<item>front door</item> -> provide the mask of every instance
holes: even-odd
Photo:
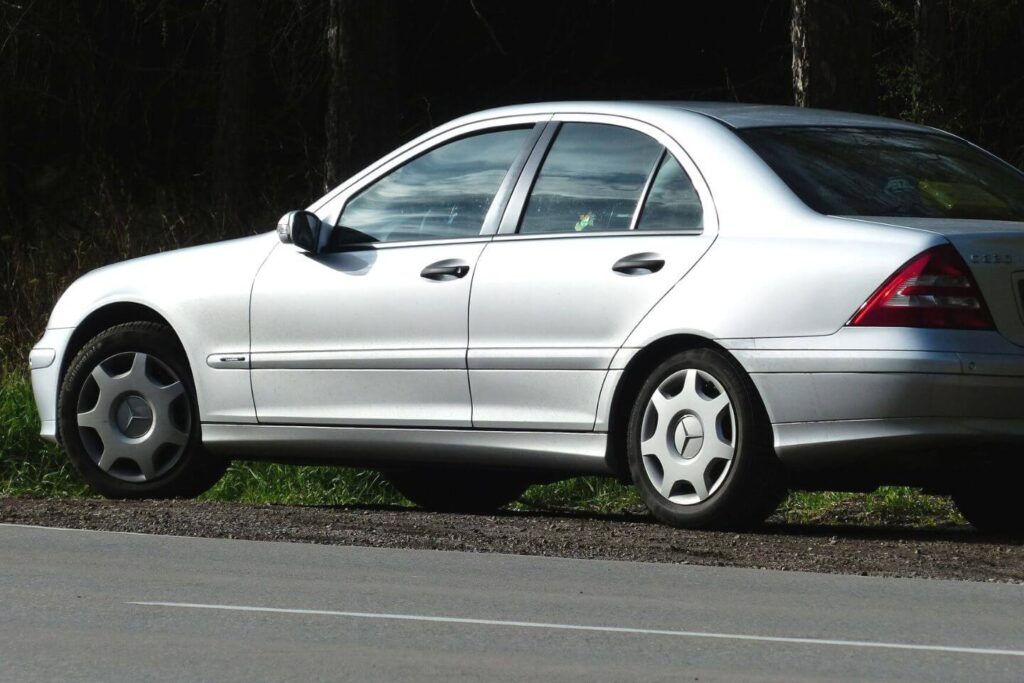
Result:
[[[323,253],[312,255],[292,245],[279,245],[267,260],[254,283],[251,310],[251,378],[257,417],[261,423],[378,426],[471,426],[471,406],[465,358],[470,286],[479,256],[489,238],[481,235],[481,226],[514,160],[532,135],[529,127],[479,133],[447,142],[411,160],[348,199]],[[346,236],[358,231],[365,243],[352,245]]]

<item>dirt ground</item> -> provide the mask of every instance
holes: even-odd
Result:
[[[1024,583],[1024,539],[986,537],[966,527],[930,528],[770,524],[753,533],[679,531],[659,524],[648,516],[509,512],[492,515],[439,514],[405,508],[315,507],[183,501],[114,502],[91,499],[38,499],[0,498],[0,522],[116,531],[361,546],[428,549],[761,568],[868,575],[936,578]]]

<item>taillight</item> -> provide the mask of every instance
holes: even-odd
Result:
[[[926,250],[909,261],[885,282],[861,307],[851,320],[848,325],[962,329],[994,329],[992,319],[979,288],[966,264],[952,245],[947,244]]]

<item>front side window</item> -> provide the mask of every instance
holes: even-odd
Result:
[[[703,217],[702,206],[696,191],[689,177],[675,158],[666,152],[655,176],[636,226],[636,230],[685,231],[701,230],[703,226]]]
[[[636,131],[612,125],[581,123],[565,123],[561,127],[542,165],[525,207],[519,229],[520,234],[590,232],[628,230],[650,173],[660,157],[662,146],[650,137]]]
[[[361,232],[370,241],[386,242],[470,237],[479,235],[485,216],[508,170],[530,134],[529,127],[482,133],[450,142],[423,154],[393,171],[348,201],[338,221],[339,228]]]
[[[738,133],[748,143],[805,204],[822,214],[856,216],[980,219],[1024,221],[1024,174],[963,142],[946,135],[900,130],[828,127],[780,127],[747,129]]]

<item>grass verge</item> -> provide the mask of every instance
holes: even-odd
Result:
[[[204,500],[307,505],[408,505],[407,501],[374,471],[339,467],[305,467],[262,463],[236,462],[216,486],[202,496]],[[0,376],[0,496],[75,497],[92,495],[70,467],[59,448],[38,438],[39,424],[26,372],[12,369]],[[818,492],[793,492],[780,507],[775,518],[792,523],[835,524],[882,524],[928,526],[965,523],[948,498],[925,495],[914,489],[885,486],[869,494]],[[519,509],[608,513],[641,512],[644,507],[634,489],[607,478],[583,477],[531,487],[515,506]]]

